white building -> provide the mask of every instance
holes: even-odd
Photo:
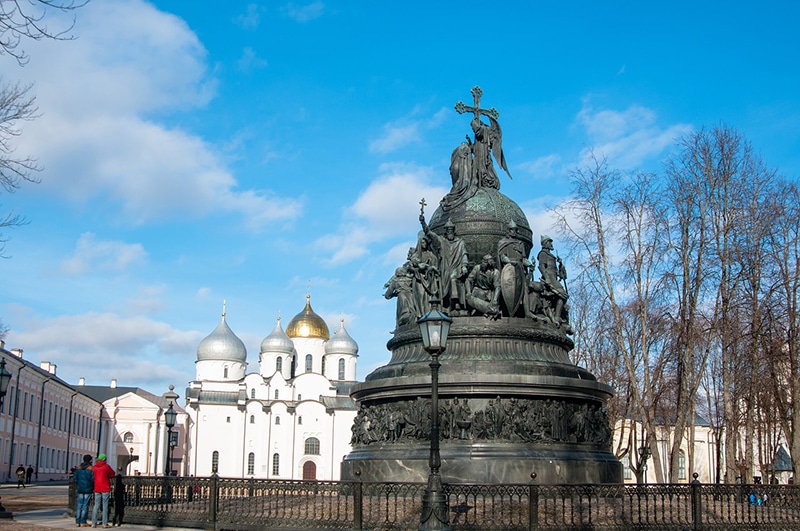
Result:
[[[86,386],[82,377],[75,389],[103,404],[96,444],[99,452],[107,454],[107,462],[119,472],[129,475],[186,475],[184,453],[185,455],[188,416],[178,403],[179,394],[174,393],[172,384],[168,393],[158,396],[137,387],[118,386],[115,378],[109,386]],[[174,427],[169,428],[166,424],[166,413],[171,405],[176,414]],[[170,434],[173,444],[169,447]]]
[[[277,479],[306,479],[335,480],[340,478],[340,462],[350,450],[351,429],[356,413],[354,401],[349,397],[350,388],[356,381],[357,344],[348,334],[342,322],[332,339],[325,321],[313,311],[307,295],[304,310],[292,318],[284,332],[279,318],[274,329],[261,343],[257,372],[247,373],[246,348],[227,324],[224,311],[218,327],[198,345],[195,380],[189,383],[186,393],[186,410],[189,416],[188,459],[186,474],[203,477],[216,473],[223,477],[247,477]]]

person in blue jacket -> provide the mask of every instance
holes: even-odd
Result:
[[[73,481],[77,486],[77,502],[75,522],[77,527],[91,527],[88,521],[88,516],[89,502],[94,491],[94,477],[92,471],[92,456],[87,454],[83,456],[83,461],[73,474]]]

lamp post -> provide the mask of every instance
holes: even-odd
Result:
[[[648,459],[652,456],[652,451],[650,446],[646,445],[638,448],[638,453],[640,458],[643,481],[646,485],[647,481],[646,473],[647,469],[647,463]]]
[[[0,411],[2,411],[4,401],[12,375],[12,374],[5,369],[6,362],[4,358],[0,358]],[[12,514],[11,511],[7,511],[0,501],[0,519],[5,519],[12,518]]]
[[[5,359],[1,357],[0,362],[0,409],[2,408],[4,401],[12,375],[11,373],[7,371],[5,367],[6,363]]]
[[[173,408],[172,402],[170,402],[167,410],[164,415],[166,425],[168,429],[168,435],[167,444],[168,448],[167,452],[167,461],[165,467],[165,476],[170,476],[170,470],[172,455],[172,429],[175,425],[176,421],[177,413]]]
[[[438,373],[440,367],[439,356],[446,348],[447,337],[452,320],[439,310],[439,300],[434,297],[431,301],[431,310],[421,317],[417,322],[420,330],[424,348],[431,356],[431,418],[429,472],[427,487],[423,497],[419,531],[450,531],[448,508],[442,486],[439,472],[441,464],[439,446]]]

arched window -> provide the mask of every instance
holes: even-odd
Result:
[[[126,432],[123,437],[123,440],[125,444],[132,443],[134,442],[134,435],[130,432]]]
[[[274,399],[277,400],[279,399],[279,391],[277,388],[274,392]]]
[[[345,360],[341,357],[338,361],[338,379],[340,380],[344,380],[345,378]]]
[[[254,424],[255,423],[255,419],[254,415],[250,415],[250,424]]]
[[[253,399],[255,399],[255,395],[256,391],[255,388],[251,388],[250,394],[250,398]]]
[[[683,450],[679,450],[678,461],[678,480],[686,480],[686,458],[685,454]]]
[[[219,452],[215,450],[212,454],[212,473],[216,474],[217,472],[218,474],[219,462]]]
[[[228,378],[228,367],[224,367],[224,371],[223,376],[224,378]]]
[[[248,472],[246,472],[250,475],[254,475],[255,460],[255,454],[251,452],[248,456]]]
[[[324,376],[325,375],[326,367],[326,357],[324,356],[322,357],[321,372]]]
[[[280,416],[276,416],[275,419],[275,425],[280,425],[281,421]]]
[[[310,437],[305,440],[305,455],[320,455],[320,444],[319,439],[314,437]]]
[[[275,475],[279,475],[279,468],[280,462],[279,453],[274,453],[272,459],[272,474]]]
[[[305,358],[305,371],[307,372],[311,372],[313,367],[313,357],[311,354],[307,354]]]
[[[283,358],[279,356],[276,360],[276,369],[275,367],[276,372],[282,372]]]

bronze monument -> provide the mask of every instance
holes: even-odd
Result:
[[[376,481],[424,481],[427,476],[431,423],[429,357],[422,345],[416,320],[430,309],[430,300],[437,297],[452,321],[447,348],[440,357],[439,400],[441,475],[444,482],[479,483],[527,483],[534,471],[542,483],[614,483],[622,481],[622,467],[610,451],[612,434],[604,407],[612,389],[569,360],[568,353],[573,347],[565,269],[548,236],[540,235],[541,251],[532,259],[533,235],[526,217],[517,204],[499,191],[500,184],[493,160],[507,173],[497,110],[480,107],[481,89],[473,88],[474,106],[456,103],[456,112],[474,114],[469,126],[474,134],[453,151],[450,169],[452,188],[426,223],[423,199],[420,214],[421,233],[416,247],[410,249],[408,258],[386,285],[386,298],[397,297],[396,327],[387,345],[392,354],[390,362],[374,371],[351,391],[359,406],[351,440],[353,448],[342,464],[342,477]]]

